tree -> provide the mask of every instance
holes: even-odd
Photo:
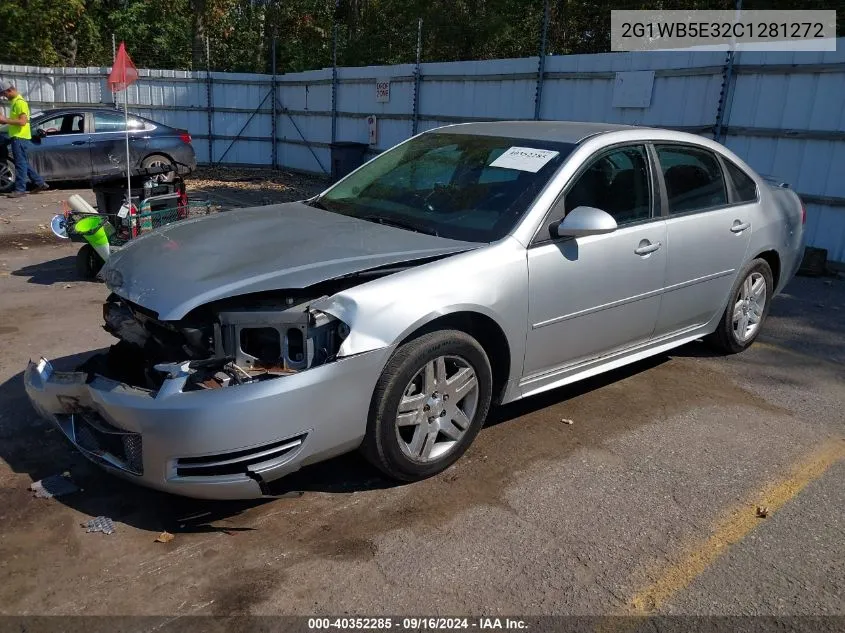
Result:
[[[190,0],[189,4],[192,16],[192,63],[193,69],[199,69],[205,66],[206,61],[206,0]]]

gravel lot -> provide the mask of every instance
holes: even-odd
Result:
[[[698,342],[624,369],[497,410],[467,455],[445,474],[417,484],[398,486],[386,481],[353,454],[308,469],[288,479],[286,497],[259,503],[213,503],[185,500],[138,488],[102,473],[73,451],[52,426],[36,417],[23,392],[21,374],[28,359],[43,355],[69,364],[112,340],[100,327],[104,286],[74,277],[75,244],[61,243],[48,232],[49,220],[70,193],[93,196],[82,189],[0,201],[0,520],[0,615],[92,615],[327,614],[510,615],[655,613],[709,615],[845,615],[845,280],[796,278],[774,303],[761,340],[743,355],[722,358]],[[280,174],[205,172],[190,183],[231,207],[301,198],[326,186],[323,181]],[[34,498],[28,487],[35,480],[67,471],[83,490],[57,499]],[[112,535],[88,534],[79,524],[99,515],[111,516],[117,527]],[[164,530],[176,536],[168,543],[154,542]],[[757,517],[758,505],[770,509],[766,518]]]

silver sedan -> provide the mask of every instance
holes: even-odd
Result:
[[[772,299],[796,272],[803,249],[804,209],[790,188],[767,182],[724,146],[701,137],[666,130],[571,122],[502,122],[450,126],[423,133],[378,156],[318,196],[302,202],[242,210],[175,224],[144,236],[112,257],[101,274],[111,292],[104,306],[105,326],[119,341],[72,372],[58,372],[45,358],[28,366],[25,387],[36,409],[56,424],[82,453],[109,471],[151,487],[199,498],[240,498],[272,495],[278,479],[304,466],[357,448],[388,476],[407,482],[440,473],[467,451],[494,403],[507,403],[625,365],[703,337],[728,354],[744,350],[758,337]]]

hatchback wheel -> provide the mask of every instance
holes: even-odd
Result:
[[[371,405],[367,432],[362,448],[366,458],[392,478],[405,481],[412,481],[433,475],[446,469],[464,453],[480,430],[489,409],[492,390],[492,373],[489,361],[483,349],[475,339],[461,331],[443,330],[424,335],[399,347],[387,364],[377,384]]]
[[[736,353],[742,351],[751,345],[759,334],[768,312],[773,291],[773,276],[769,265],[764,259],[755,259],[746,266],[738,277],[729,302],[718,327],[710,339],[719,348],[729,353]]]

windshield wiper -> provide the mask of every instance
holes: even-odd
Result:
[[[378,223],[384,225],[391,226],[434,236],[439,237],[438,233],[435,229],[428,227],[424,227],[402,220],[390,218],[390,219],[375,215],[369,215],[365,216],[361,216],[360,219]]]

